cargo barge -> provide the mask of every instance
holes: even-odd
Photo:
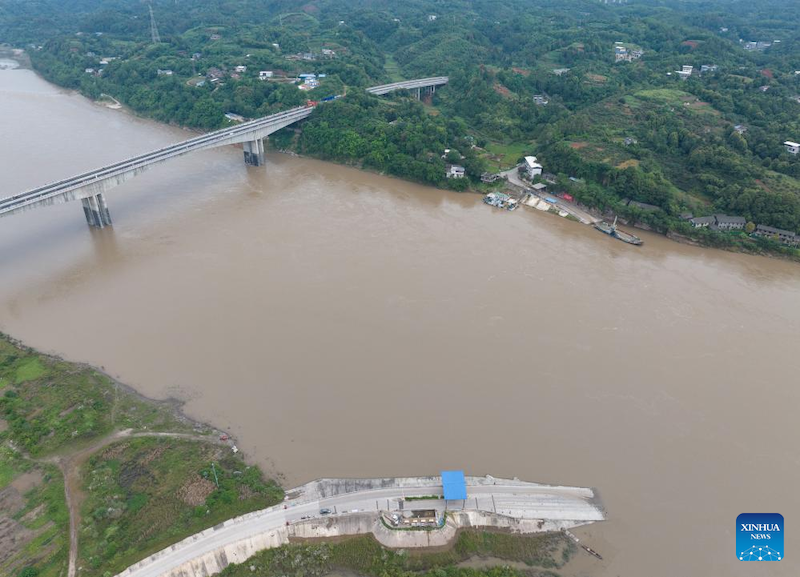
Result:
[[[604,221],[594,223],[594,227],[601,232],[632,245],[639,246],[643,244],[643,242],[639,237],[620,230],[617,227],[617,218],[615,217],[614,222],[610,224]]]

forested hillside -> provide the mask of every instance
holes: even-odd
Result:
[[[363,165],[423,182],[462,188],[468,183],[445,180],[443,148],[457,149],[475,188],[483,171],[514,164],[523,153],[538,155],[548,172],[558,173],[580,201],[630,217],[662,231],[675,230],[719,244],[737,244],[737,238],[690,230],[680,213],[743,215],[749,222],[800,232],[800,155],[791,154],[782,143],[800,140],[800,3],[765,0],[629,1],[622,4],[583,0],[154,0],[152,4],[119,0],[6,0],[0,7],[0,40],[28,48],[35,67],[48,79],[96,98],[108,93],[139,112],[167,122],[206,129],[223,126],[226,112],[251,118],[344,92],[348,97],[318,109],[298,136],[291,130],[275,136],[277,142],[317,156]],[[400,95],[381,101],[358,90],[369,85],[428,75],[448,75],[452,81],[423,106]],[[300,73],[317,73],[319,84],[302,91],[294,81]],[[160,41],[152,42],[149,6],[153,9]],[[629,199],[653,206],[628,206]],[[272,73],[268,79],[259,79],[260,70]]]

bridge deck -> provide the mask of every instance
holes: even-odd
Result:
[[[301,106],[234,126],[228,127],[193,138],[64,179],[41,186],[15,195],[0,199],[0,216],[28,208],[54,202],[73,200],[76,196],[75,192],[113,179],[124,180],[126,175],[136,174],[154,164],[198,150],[243,142],[249,137],[253,140],[264,137],[271,132],[305,118],[313,112],[313,106]],[[370,93],[379,95],[400,89],[410,89],[447,84],[448,77],[432,77],[377,86],[367,89]],[[112,181],[112,185],[119,182]]]
[[[42,201],[50,197],[84,185],[128,171],[194,151],[215,146],[218,142],[231,139],[237,136],[249,133],[262,126],[275,123],[282,120],[299,120],[310,115],[313,109],[309,107],[298,107],[272,115],[244,123],[234,127],[228,127],[196,137],[93,170],[52,183],[0,200],[0,215],[20,208],[28,204]]]

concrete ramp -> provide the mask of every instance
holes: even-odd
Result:
[[[605,515],[594,490],[588,488],[556,486],[490,477],[466,477],[467,498],[460,501],[437,499],[414,500],[409,497],[442,496],[441,478],[437,476],[421,477],[361,479],[320,479],[289,491],[283,504],[235,518],[187,538],[131,566],[118,575],[126,577],[184,577],[215,574],[229,564],[242,562],[258,551],[287,543],[291,539],[321,539],[371,533],[385,546],[395,548],[438,546],[450,544],[460,528],[487,528],[518,533],[533,533],[566,529],[604,520]],[[396,530],[380,519],[383,512],[402,511],[419,507],[420,502],[427,509],[435,509],[439,517],[445,516],[446,522],[442,529]]]

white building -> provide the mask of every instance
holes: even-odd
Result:
[[[437,15],[433,14],[429,14],[431,15],[428,15],[428,21],[431,22],[435,21],[437,19]]]
[[[465,178],[465,167],[458,165],[447,165],[447,169],[446,176],[448,178]]]
[[[693,66],[689,65],[683,65],[681,70],[676,72],[679,77],[683,80],[688,79],[692,75],[693,71]]]
[[[535,176],[542,174],[543,169],[542,165],[537,162],[537,158],[534,156],[526,156],[524,159],[524,165],[529,177],[532,178]]]
[[[243,65],[239,65],[235,67],[235,72],[239,73],[243,73],[246,72],[247,68],[247,66]]]
[[[784,143],[785,148],[786,147],[787,152],[791,153],[792,154],[796,154],[800,153],[800,143],[795,142],[786,140]]]
[[[157,69],[157,75],[162,76],[172,76],[174,72],[170,69]]]
[[[259,74],[259,79],[264,80],[266,80],[273,77],[274,74],[273,71],[260,71]]]

